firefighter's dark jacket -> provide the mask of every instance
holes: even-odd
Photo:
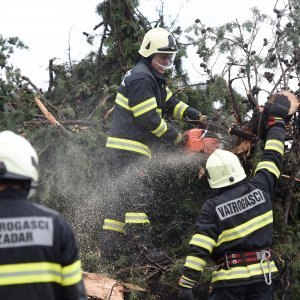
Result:
[[[246,252],[267,249],[271,248],[272,240],[273,216],[272,203],[276,181],[280,175],[280,166],[284,150],[285,129],[277,125],[270,128],[268,133],[262,158],[255,170],[255,176],[248,180],[227,188],[217,196],[214,197],[205,202],[195,225],[195,233],[191,239],[189,253],[186,259],[182,276],[178,284],[189,289],[198,281],[207,261],[209,257],[216,261],[227,252]],[[264,281],[264,273],[268,274],[269,271],[267,262],[263,262],[264,272],[262,269],[260,263],[255,263],[244,266],[226,268],[221,268],[213,272],[212,277],[212,287],[224,287],[250,284],[256,282]],[[271,261],[270,268],[273,277],[276,275],[277,269],[274,262]]]
[[[11,300],[15,300],[19,299],[26,300],[86,300],[85,290],[82,279],[82,272],[78,255],[78,249],[76,245],[74,234],[71,228],[62,217],[55,212],[42,206],[34,204],[27,199],[27,192],[22,190],[7,190],[0,193],[0,299]]]
[[[110,131],[106,147],[117,149],[122,151],[130,151],[136,154],[145,155],[151,158],[151,144],[159,139],[172,143],[175,141],[178,136],[177,130],[169,124],[164,121],[164,114],[172,115],[176,118],[180,119],[186,117],[194,120],[199,118],[200,112],[190,107],[183,102],[176,100],[172,93],[166,86],[166,80],[159,74],[155,70],[146,59],[142,59],[135,67],[127,72],[119,88],[115,102],[114,113]]]

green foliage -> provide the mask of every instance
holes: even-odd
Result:
[[[24,44],[16,38],[0,39],[0,130],[10,129],[27,137],[37,149],[40,159],[40,184],[34,201],[48,206],[59,211],[72,224],[79,242],[84,269],[91,272],[108,273],[113,277],[117,277],[116,271],[128,263],[128,257],[122,257],[113,264],[109,265],[99,257],[98,246],[104,205],[113,200],[109,190],[110,184],[105,167],[105,154],[106,132],[109,126],[109,111],[113,106],[117,89],[125,72],[139,60],[138,49],[144,34],[153,24],[138,11],[139,1],[99,1],[97,8],[101,25],[95,30],[95,34],[88,34],[87,42],[98,45],[99,51],[90,53],[77,64],[71,61],[53,65],[50,69],[53,79],[44,95],[44,104],[70,134],[70,141],[48,122],[34,103],[36,94],[20,76],[20,70],[10,65],[9,59],[16,48],[27,48]],[[168,74],[169,85],[176,97],[209,116],[211,121],[208,129],[221,136],[226,148],[231,149],[242,141],[228,134],[228,130],[234,122],[237,129],[258,122],[249,118],[261,98],[261,84],[268,82],[269,90],[288,86],[298,80],[300,56],[299,46],[300,10],[295,8],[299,0],[290,2],[291,8],[282,8],[282,17],[272,20],[255,9],[251,20],[229,22],[216,28],[210,28],[199,22],[189,28],[186,32],[188,42],[193,44],[202,62],[203,82],[191,85],[188,76],[182,69],[182,58],[186,56],[186,45],[180,43],[180,37],[184,34],[179,26],[174,25],[172,31],[178,43],[179,51],[175,61],[175,69]],[[172,150],[166,145],[160,148],[160,156],[154,160],[149,170],[155,195],[155,207],[159,207],[153,215],[153,223],[156,245],[166,251],[174,261],[170,271],[164,273],[154,282],[165,295],[175,297],[177,290],[176,284],[193,230],[193,224],[204,201],[212,195],[206,180],[198,180],[199,162],[205,162],[206,156],[189,156],[182,152]],[[300,195],[299,184],[291,179],[282,178],[277,186],[274,207],[274,254],[279,259],[280,281],[277,298],[299,299],[300,258],[299,253],[300,222],[299,203]],[[292,120],[293,126],[288,135],[294,142],[283,163],[283,173],[299,179],[299,115]],[[250,156],[244,156],[244,165],[248,174],[253,173],[253,167],[260,157],[263,143],[252,144]],[[282,34],[260,38],[257,43],[259,27],[276,26],[280,21]],[[214,266],[209,262],[201,280],[206,298],[210,279]],[[128,280],[142,286],[149,283],[146,274],[133,273]],[[173,125],[184,130],[194,128],[193,124],[169,120]],[[130,299],[145,299],[145,293],[131,293]],[[236,91],[234,83],[243,82],[246,92]],[[160,16],[155,24],[165,26],[164,16]],[[283,26],[283,20],[291,21],[291,25]],[[149,293],[147,299],[153,299],[154,295]],[[286,202],[287,195],[291,195],[290,202]],[[216,71],[218,64],[223,67]],[[220,59],[216,65],[215,58]]]

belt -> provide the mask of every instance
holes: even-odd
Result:
[[[271,258],[270,249],[266,250],[262,250],[243,252],[244,251],[225,252],[224,255],[217,259],[216,262],[219,268],[220,269],[225,268],[229,269],[233,267],[240,266],[245,266],[251,264],[258,263],[256,262],[261,262],[261,260],[270,260]]]

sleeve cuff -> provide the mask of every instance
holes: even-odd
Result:
[[[183,275],[182,275],[178,282],[179,286],[182,286],[183,287],[192,289],[194,286],[196,282],[196,281],[193,280]]]

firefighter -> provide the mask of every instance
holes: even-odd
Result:
[[[123,200],[117,204],[113,203],[107,208],[109,212],[105,216],[101,241],[102,255],[118,257],[126,249],[131,248],[128,243],[132,236],[144,240],[143,247],[148,243],[147,250],[152,244],[150,240],[150,220],[148,216],[151,204],[151,197],[153,193],[146,175],[146,170],[152,155],[152,150],[163,141],[177,146],[182,140],[181,134],[172,126],[164,120],[165,113],[179,119],[186,118],[206,122],[206,116],[182,102],[176,99],[167,86],[164,72],[172,67],[175,56],[178,51],[174,37],[166,30],[162,28],[153,28],[145,34],[139,52],[142,57],[139,63],[126,73],[118,90],[115,102],[113,118],[106,145],[107,163],[110,172],[116,179],[127,173],[138,175],[120,193]],[[125,239],[125,232],[129,238]]]
[[[212,274],[212,290],[209,296],[209,300],[246,299],[257,300],[266,300],[273,299],[272,282],[278,271],[272,257],[271,247],[272,241],[272,228],[273,220],[272,203],[276,183],[280,175],[280,166],[284,152],[285,130],[285,124],[284,120],[288,114],[290,101],[295,95],[291,93],[285,94],[278,92],[273,96],[274,102],[270,109],[270,113],[268,121],[268,131],[262,158],[255,170],[255,174],[251,179],[245,180],[246,176],[237,156],[228,151],[216,149],[209,157],[206,163],[206,170],[210,188],[219,189],[217,195],[205,201],[195,225],[195,232],[189,243],[189,253],[186,258],[179,284],[178,300],[193,300],[193,295],[192,289],[198,281],[209,257],[217,264],[217,269]]]
[[[10,131],[2,131],[0,135],[0,275],[0,298],[7,300],[38,300],[42,299],[61,300],[86,300],[86,296],[82,278],[82,272],[78,254],[78,250],[73,231],[63,218],[54,211],[28,201],[33,194],[38,178],[38,157],[36,152],[26,139]]]

